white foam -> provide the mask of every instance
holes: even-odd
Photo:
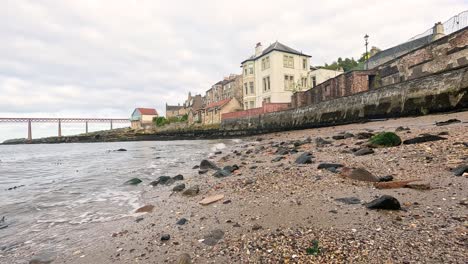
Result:
[[[226,145],[223,143],[219,143],[215,144],[212,148],[212,152],[213,151],[221,150],[226,148]]]

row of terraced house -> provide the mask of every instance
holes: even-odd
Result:
[[[264,49],[260,42],[256,44],[254,54],[241,62],[242,73],[238,74],[232,74],[215,84],[202,95],[193,96],[189,93],[188,98],[182,105],[172,106],[166,104],[166,117],[187,115],[189,124],[199,123],[205,125],[218,124],[227,119],[255,116],[267,113],[302,107],[341,97],[348,96],[384,86],[401,82],[421,76],[431,69],[426,69],[426,61],[420,62],[421,58],[430,57],[429,61],[434,60],[429,55],[419,54],[410,60],[414,65],[407,70],[409,76],[400,76],[403,70],[399,68],[401,63],[409,63],[398,58],[427,46],[442,38],[450,42],[450,47],[456,46],[456,51],[448,51],[444,58],[450,59],[454,57],[451,67],[458,67],[467,64],[467,32],[466,28],[454,32],[445,38],[444,27],[439,21],[432,29],[432,33],[379,52],[375,54],[367,61],[365,69],[345,72],[312,67],[310,61],[311,56],[307,54],[289,47],[279,42],[273,43]]]
[[[187,115],[189,124],[197,123],[205,125],[220,124],[224,116],[234,113],[262,113],[283,110],[291,107],[291,97],[293,93],[311,88],[318,84],[343,73],[344,72],[324,69],[318,69],[309,65],[311,56],[291,48],[279,42],[275,42],[264,49],[261,43],[256,44],[254,54],[241,62],[242,73],[238,74],[231,74],[213,85],[202,95],[192,96],[190,92],[184,103],[177,105],[166,105],[166,118],[179,117]]]

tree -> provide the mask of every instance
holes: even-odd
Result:
[[[343,59],[340,56],[337,60],[330,64],[325,63],[324,66],[319,66],[319,68],[321,68],[333,70],[338,70],[343,69],[344,73],[345,72],[355,69],[362,69],[365,62],[371,57],[382,50],[377,47],[373,46],[370,51],[371,52],[363,53],[357,61],[352,57]]]

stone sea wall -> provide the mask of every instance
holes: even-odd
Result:
[[[258,130],[271,132],[292,129],[299,129],[344,124],[379,118],[385,118],[422,115],[468,108],[468,67],[465,66],[410,80],[353,95],[339,98],[300,108],[279,112],[263,114],[258,116],[224,120],[221,125],[221,129],[226,131],[237,130]]]

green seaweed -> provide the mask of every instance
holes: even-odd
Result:
[[[402,141],[400,137],[396,134],[392,132],[382,132],[372,137],[370,140],[371,145],[375,147],[391,147],[400,145]]]

